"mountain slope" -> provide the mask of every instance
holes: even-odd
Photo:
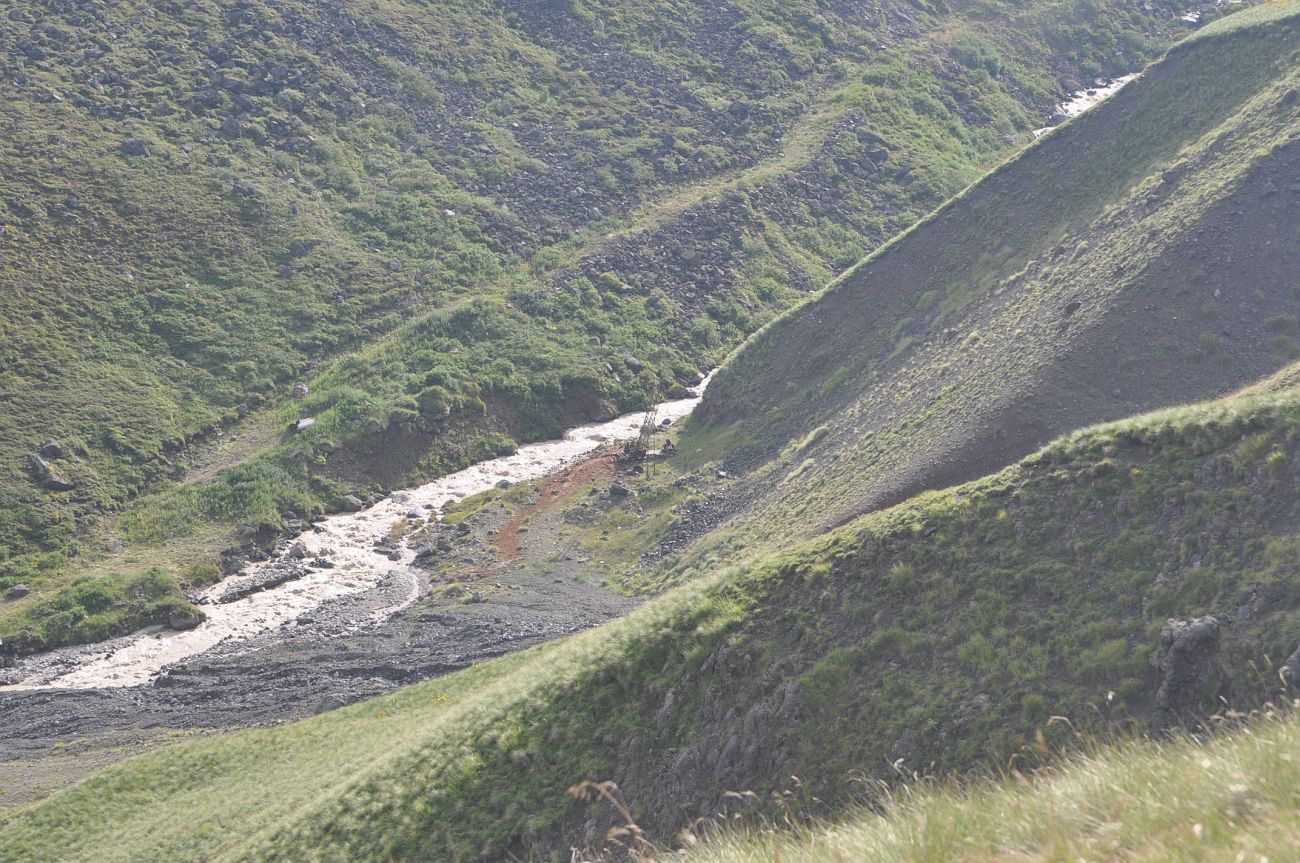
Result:
[[[71,576],[45,581],[71,559],[198,535],[209,545],[145,554],[176,575],[178,558],[211,560],[239,526],[282,530],[282,512],[321,513],[354,488],[416,480],[585,419],[644,404],[658,391],[690,383],[732,343],[928,210],[1029,134],[1066,80],[1128,70],[1152,55],[1184,5],[1044,2],[951,8],[943,4],[625,3],[247,2],[223,4],[5,4],[0,11],[5,78],[13,83],[2,111],[5,293],[0,320],[0,586],[28,585],[33,598],[4,611],[6,644],[74,641],[142,622],[56,592]],[[119,524],[98,519],[198,463],[200,484]],[[192,443],[235,425],[241,443],[229,457],[209,463]],[[318,420],[312,431],[290,441],[281,431],[303,416]],[[80,618],[49,626],[35,604]],[[174,580],[148,577],[131,588],[145,594]],[[51,439],[62,458],[29,458]],[[296,379],[312,384],[307,400],[290,397]]]
[[[1294,269],[1297,4],[1254,11],[1179,48],[1131,95],[1058,132],[990,176],[833,288],[760,334],[724,371],[703,423],[683,437],[670,472],[694,470],[696,451],[744,440],[731,460],[752,466],[734,486],[737,518],[655,572],[688,582],[609,626],[290,726],[256,729],[187,742],[113,767],[39,804],[4,816],[0,859],[211,860],[568,858],[571,848],[600,847],[615,817],[566,793],[581,780],[615,778],[640,822],[659,841],[728,804],[727,790],[752,789],[761,812],[827,813],[859,798],[865,780],[1038,765],[1083,734],[1163,730],[1283,695],[1277,671],[1300,641],[1300,501],[1300,370],[1284,366],[1294,344]],[[1034,452],[1040,437],[1075,419],[1235,388],[1232,396],[1075,431]],[[895,496],[982,470],[989,453],[1013,464],[989,476],[879,509]],[[915,273],[945,286],[955,270],[972,282],[917,306]],[[1208,254],[1215,216],[1236,227],[1231,252]],[[995,420],[1007,431],[1005,450],[964,444]],[[978,291],[982,255],[996,278]],[[801,335],[779,353],[771,343],[780,333]],[[941,399],[945,375],[966,385]],[[817,352],[823,342],[837,352],[835,367]],[[802,396],[810,382],[828,408]],[[1027,433],[1011,418],[1035,419]]]
[[[857,267],[825,292],[767,327],[728,360],[706,396],[699,415],[713,425],[705,436],[729,435],[749,447],[748,464],[760,464],[739,516],[692,553],[696,557],[804,536],[923,490],[979,476],[1080,425],[1228,391],[1270,372],[1296,353],[1297,252],[1300,248],[1300,160],[1296,20],[1272,6],[1273,23],[1261,28],[1208,28],[1096,110],[1046,137]],[[815,444],[787,446],[816,430]]]

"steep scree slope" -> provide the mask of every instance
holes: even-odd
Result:
[[[1212,28],[1182,46],[1103,106],[1044,138],[849,273],[831,288],[759,332],[720,370],[699,412],[714,435],[728,431],[754,448],[764,468],[750,476],[749,509],[701,545],[713,556],[812,533],[918,492],[982,475],[1081,425],[1229,391],[1278,368],[1300,350],[1300,280],[1300,25],[1293,6],[1265,9],[1261,26]],[[815,430],[815,444],[786,446]]]

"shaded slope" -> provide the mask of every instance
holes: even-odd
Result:
[[[1080,732],[1161,727],[1228,705],[1244,707],[1277,693],[1276,665],[1300,641],[1300,598],[1293,573],[1299,559],[1300,391],[1290,388],[1149,415],[1076,433],[996,476],[871,515],[760,564],[671,592],[623,620],[562,642],[291,726],[189,743],[118,765],[5,823],[4,859],[304,859],[441,859],[492,859],[601,843],[608,816],[570,801],[564,790],[582,778],[616,778],[642,824],[663,839],[720,804],[726,789],[781,790],[790,775],[801,776],[805,806],[833,806],[851,797],[862,775],[890,778],[896,765],[940,773],[1035,761],[1034,736],[1041,728],[1052,745],[1068,743],[1073,732],[1046,718],[1065,714]]]
[[[1300,30],[1293,7],[1275,7],[1265,27],[1213,30],[1178,48],[1117,96],[1013,159],[812,300],[764,329],[730,359],[711,388],[699,413],[717,432],[731,424],[766,458],[814,428],[825,425],[815,446],[785,452],[754,477],[753,507],[705,544],[723,549],[805,534],[931,488],[979,476],[1078,425],[1229,391],[1277,368],[1296,352],[1297,270],[1300,264],[1300,108],[1295,97]]]

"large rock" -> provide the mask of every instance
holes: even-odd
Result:
[[[354,495],[347,495],[342,500],[341,505],[344,510],[350,512],[356,512],[361,510],[365,507],[363,501]]]
[[[38,452],[41,457],[45,459],[54,460],[64,458],[66,454],[64,447],[58,441],[49,441],[42,445]]]
[[[138,138],[130,138],[123,141],[121,147],[123,154],[130,156],[147,156],[150,154],[149,143],[146,139]]]
[[[1160,647],[1152,658],[1152,664],[1162,673],[1155,704],[1162,709],[1174,709],[1202,704],[1214,697],[1224,681],[1218,651],[1222,625],[1217,617],[1207,616],[1187,621],[1170,620],[1162,630]]]
[[[6,593],[6,599],[11,601],[23,598],[30,593],[30,588],[24,584],[19,584],[10,587]]]
[[[64,477],[58,472],[39,454],[29,455],[29,462],[32,473],[43,488],[54,491],[69,491],[75,488],[75,484]]]
[[[1300,690],[1300,647],[1298,647],[1288,658],[1283,664],[1279,670],[1283,682],[1293,689]]]
[[[168,621],[168,625],[172,630],[182,631],[196,628],[203,621],[203,615],[196,613],[188,613],[180,611],[173,611],[169,616]]]

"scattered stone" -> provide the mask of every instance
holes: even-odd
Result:
[[[30,593],[30,588],[24,584],[19,584],[10,587],[6,593],[6,599],[10,601],[20,599],[26,596]]]
[[[287,555],[289,558],[296,560],[302,560],[308,557],[309,553],[305,543],[299,541],[292,546]]]

